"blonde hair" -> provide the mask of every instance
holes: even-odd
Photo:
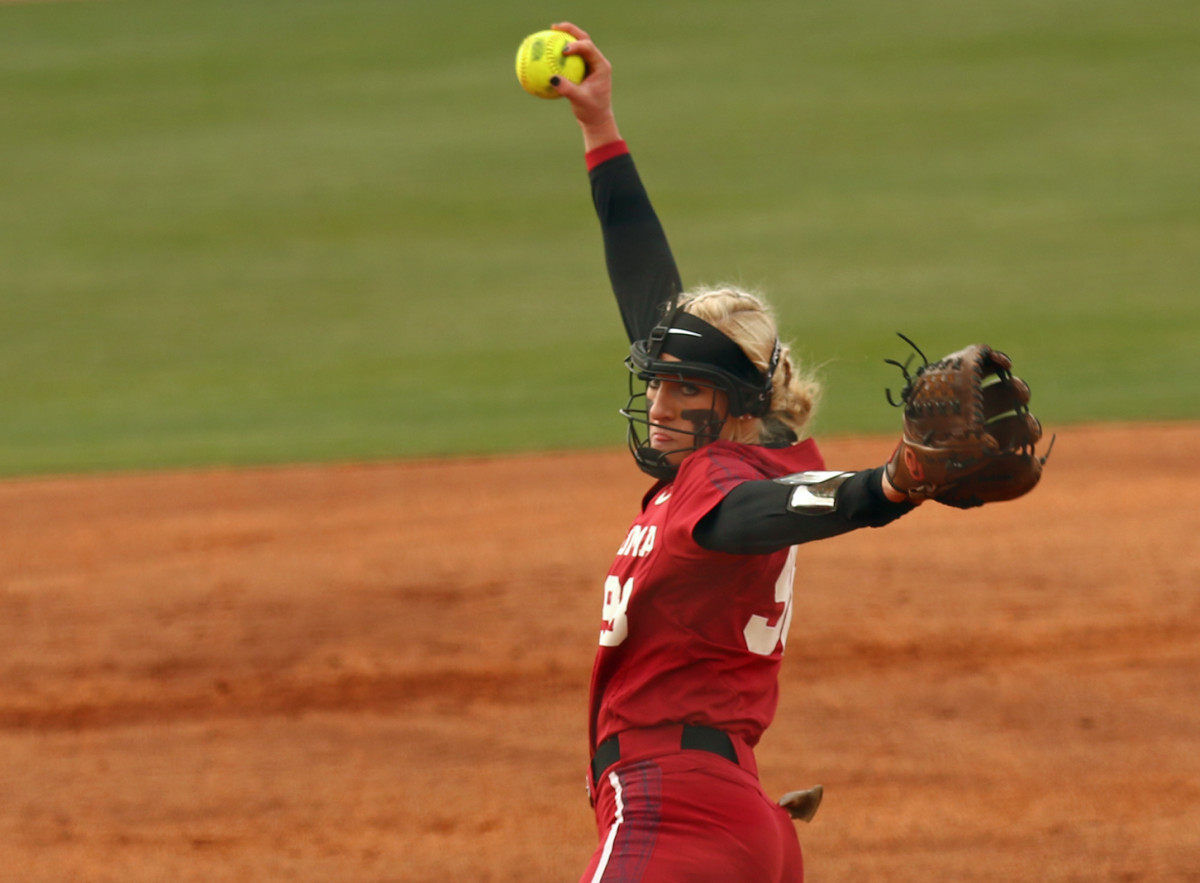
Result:
[[[680,297],[682,309],[717,328],[741,348],[760,371],[767,372],[778,335],[777,323],[771,308],[761,297],[740,289],[726,286],[689,292]],[[772,397],[769,412],[762,417],[735,420],[729,438],[744,443],[775,445],[794,442],[806,437],[808,423],[814,412],[820,395],[820,384],[809,372],[800,370],[792,359],[790,347],[783,345],[772,381]]]

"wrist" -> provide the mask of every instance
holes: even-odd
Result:
[[[908,502],[910,499],[907,493],[899,490],[892,484],[888,474],[888,470],[886,467],[880,471],[882,493],[887,500],[894,503]]]
[[[629,153],[628,145],[623,140],[609,142],[587,151],[585,155],[586,166],[589,172],[609,160],[621,155]]]
[[[585,152],[589,152],[622,140],[614,117],[608,116],[598,121],[580,123],[584,141]]]

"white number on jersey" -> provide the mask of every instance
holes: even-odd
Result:
[[[633,580],[631,576],[623,585],[617,576],[609,574],[606,579],[604,587],[604,601],[602,615],[602,624],[599,642],[601,646],[613,647],[622,643],[628,634],[627,608],[633,589]]]
[[[773,654],[777,645],[781,643],[785,645],[793,610],[793,585],[796,553],[797,549],[793,546],[775,584],[775,603],[784,605],[774,626],[767,617],[753,615],[745,627],[744,635],[748,649],[754,653],[765,656]]]

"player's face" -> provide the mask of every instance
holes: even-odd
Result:
[[[667,454],[667,460],[676,466],[692,450],[714,440],[720,433],[728,411],[728,397],[723,391],[678,378],[664,378],[648,380],[646,392],[649,422],[648,441],[652,448]],[[666,360],[677,361],[669,356],[664,356]]]

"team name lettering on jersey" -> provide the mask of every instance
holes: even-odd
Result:
[[[640,526],[635,524],[630,530],[622,545],[617,552],[617,556],[646,557],[653,549],[656,532],[656,525]]]

